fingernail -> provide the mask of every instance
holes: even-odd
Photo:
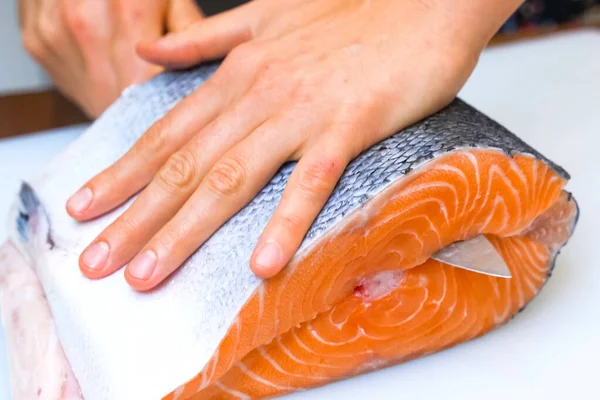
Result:
[[[129,264],[128,269],[129,274],[133,277],[140,280],[146,280],[153,274],[157,261],[157,256],[152,250],[148,250],[134,258]]]
[[[80,213],[84,211],[89,207],[91,203],[93,198],[93,194],[90,188],[82,188],[73,195],[67,202],[67,206],[71,211],[76,213]]]
[[[105,265],[108,258],[110,249],[107,243],[103,242],[99,242],[92,245],[85,250],[81,256],[81,260],[84,265],[90,269],[95,270],[99,270],[103,269]]]
[[[258,267],[266,269],[270,269],[274,267],[278,267],[281,261],[282,256],[282,252],[280,247],[277,243],[273,242],[267,242],[260,248],[255,259],[255,262]]]

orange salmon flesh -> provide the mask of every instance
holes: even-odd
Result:
[[[509,320],[540,291],[551,271],[556,254],[571,234],[577,214],[577,204],[563,188],[567,182],[545,163],[528,155],[509,156],[499,150],[469,149],[447,153],[412,171],[370,201],[303,254],[298,255],[280,275],[263,283],[241,309],[211,359],[200,373],[163,398],[168,400],[247,399],[266,398],[321,385],[433,353],[480,336]],[[435,252],[456,241],[468,239],[484,233],[505,260],[512,274],[512,279],[492,277],[452,267],[428,258]]]

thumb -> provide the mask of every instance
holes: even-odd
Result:
[[[117,75],[119,88],[123,89],[133,83],[141,83],[162,70],[156,66],[146,62],[137,55],[135,49],[137,43],[141,40],[157,40],[163,34],[166,9],[167,3],[163,0],[110,0],[112,34],[110,38],[111,59],[114,70]]]
[[[156,41],[140,43],[137,48],[139,55],[147,61],[172,68],[186,68],[208,60],[222,58],[238,45],[252,39],[253,33],[253,26],[256,20],[254,9],[247,4],[235,9],[200,20],[190,25],[183,31],[171,33]]]
[[[166,24],[167,32],[177,32],[182,31],[194,23],[200,20],[204,17],[202,12],[194,0],[171,0],[167,12]]]

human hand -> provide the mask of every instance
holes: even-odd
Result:
[[[67,210],[76,220],[89,220],[111,210],[145,187],[134,203],[85,250],[80,259],[81,271],[90,278],[103,278],[129,263],[124,274],[128,282],[138,290],[150,290],[172,273],[228,219],[248,203],[259,192],[285,161],[298,160],[278,207],[259,240],[251,260],[251,269],[261,277],[271,277],[281,270],[294,255],[309,227],[329,196],[349,161],[367,148],[450,103],[473,70],[482,48],[519,2],[487,0],[446,2],[442,1],[258,0],[234,10],[199,22],[184,31],[138,47],[139,52],[145,59],[172,67],[183,67],[229,54],[212,77],[148,130],[125,156],[89,182],[68,201]]]
[[[161,71],[159,67],[143,60],[135,53],[135,46],[139,41],[160,38],[165,30],[172,31],[181,30],[202,17],[193,0],[114,0],[108,1],[86,0],[19,0],[19,7],[23,44],[30,54],[45,68],[56,85],[65,95],[73,100],[91,117],[97,117],[119,96],[122,90],[133,83],[141,82]]]

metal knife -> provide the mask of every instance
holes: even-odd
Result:
[[[487,275],[504,278],[512,278],[511,274],[504,260],[491,243],[486,239],[484,235],[479,235],[474,238],[466,241],[455,242],[431,256],[433,259],[455,267]]]

